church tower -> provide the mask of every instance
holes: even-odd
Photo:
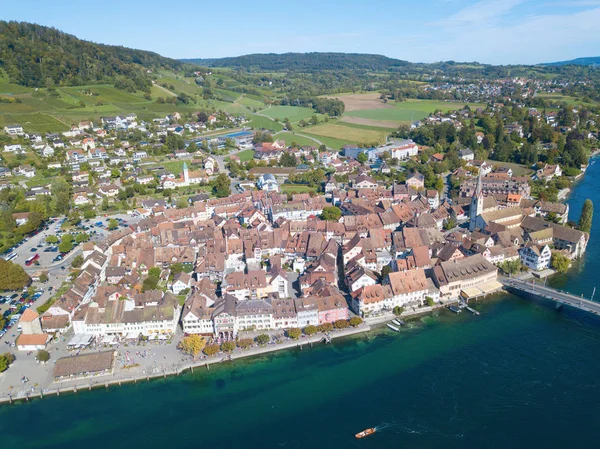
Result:
[[[471,201],[469,212],[470,221],[469,224],[469,229],[471,232],[475,230],[477,222],[477,217],[483,213],[483,200],[484,200],[482,188],[481,173],[480,169],[478,176],[476,187],[473,195]]]
[[[184,161],[183,168],[183,174],[185,185],[189,185],[189,173],[188,168],[186,163]]]

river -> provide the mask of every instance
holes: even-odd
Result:
[[[410,328],[397,335],[383,328],[367,334],[334,341],[332,345],[255,357],[174,378],[35,400],[14,406],[0,406],[0,431],[6,448],[128,448],[211,448],[420,448],[534,448],[598,448],[600,431],[600,318],[568,308],[556,312],[550,305],[499,294],[477,306],[482,316],[454,315],[446,311],[410,323]],[[600,273],[594,267],[600,263],[600,221],[596,222],[586,258],[564,276],[551,281],[556,286],[589,296],[596,285],[600,286]],[[585,197],[600,205],[600,190],[594,176],[600,176],[600,163],[594,163],[569,198],[571,219],[577,220]],[[360,441],[353,434],[371,425],[379,428],[375,435]]]

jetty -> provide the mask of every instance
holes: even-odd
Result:
[[[557,308],[567,305],[596,315],[600,315],[600,303],[566,292],[562,291],[537,283],[533,280],[529,281],[525,281],[520,279],[508,278],[503,281],[504,286],[507,291],[520,296],[529,297],[537,297],[550,300],[556,303]]]

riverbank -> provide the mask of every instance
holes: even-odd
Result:
[[[60,396],[61,394],[76,393],[87,391],[97,388],[107,388],[111,386],[148,381],[155,379],[176,376],[199,369],[210,370],[211,364],[230,363],[236,360],[248,358],[291,349],[303,350],[316,344],[326,344],[331,340],[368,332],[372,329],[369,324],[364,323],[356,327],[335,330],[325,335],[321,334],[310,336],[305,336],[297,340],[289,340],[279,343],[273,343],[263,346],[252,347],[244,350],[238,348],[229,354],[221,353],[214,356],[196,360],[191,360],[178,364],[174,364],[170,367],[163,367],[152,372],[143,370],[142,374],[131,374],[126,370],[108,375],[86,378],[80,378],[69,380],[61,380],[58,387],[55,382],[35,388],[31,390],[26,388],[15,393],[10,392],[0,395],[0,404],[12,403],[48,396]]]

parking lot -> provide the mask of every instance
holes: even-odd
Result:
[[[12,251],[3,256],[16,252],[16,256],[12,261],[22,266],[30,276],[39,271],[45,271],[48,277],[48,281],[44,283],[38,282],[32,282],[31,286],[38,292],[30,297],[22,291],[2,292],[1,296],[6,299],[0,299],[0,312],[5,318],[21,304],[35,309],[43,304],[54,295],[56,291],[67,278],[72,261],[77,255],[81,254],[81,243],[59,260],[55,259],[61,253],[44,250],[58,245],[46,243],[46,238],[51,235],[57,236],[60,240],[65,233],[60,227],[64,218],[51,220],[37,233],[26,238]],[[105,227],[109,218],[123,220],[128,224],[136,223],[141,218],[133,218],[125,214],[121,214],[108,217],[96,218],[82,221],[79,226],[69,228],[68,232],[74,235],[83,232],[89,233],[92,241],[101,241],[110,231]],[[12,345],[19,334],[16,319],[13,325],[4,332],[0,330],[0,352],[5,352],[11,347],[11,352],[16,353],[16,349]],[[39,258],[29,266],[25,265],[26,259],[38,254]],[[102,221],[102,226],[97,226],[96,223]]]

